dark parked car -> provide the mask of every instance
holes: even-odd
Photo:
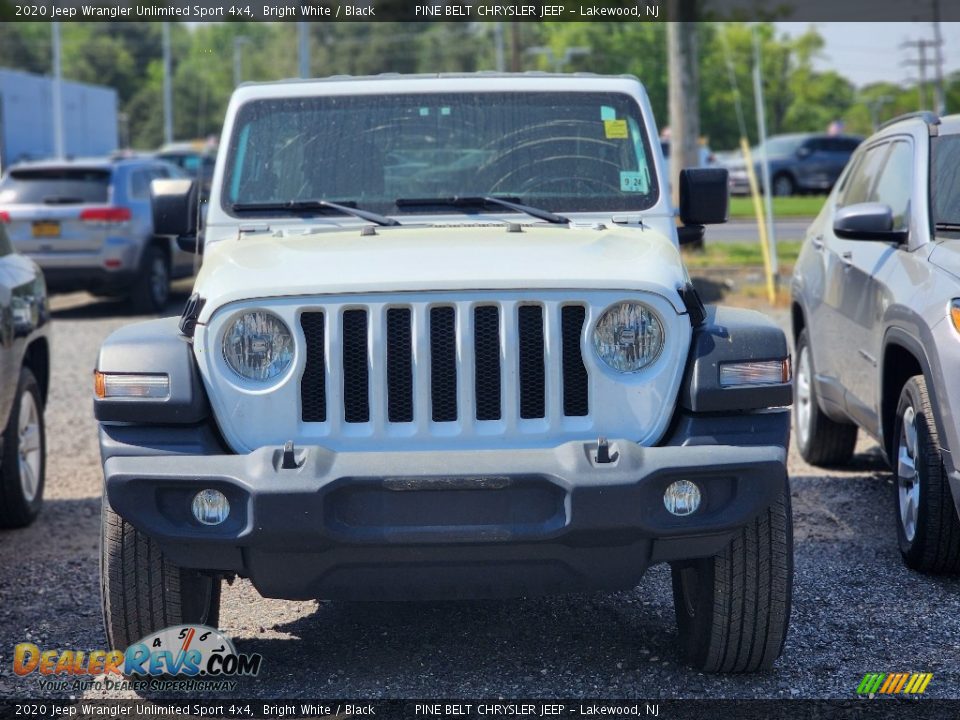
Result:
[[[168,302],[170,278],[189,276],[193,271],[193,256],[179,249],[174,241],[154,235],[149,188],[152,180],[185,177],[177,167],[154,158],[130,157],[126,158],[36,162],[14,165],[0,182],[0,210],[6,213],[8,234],[17,250],[31,257],[43,270],[51,290],[87,290],[104,296],[130,296],[136,311],[156,312]]]
[[[960,570],[960,522],[956,511],[960,492],[960,324],[960,114],[941,120],[929,113],[891,122],[863,144],[812,226],[797,263],[792,285],[796,370],[795,435],[803,458],[818,465],[837,465],[851,458],[859,427],[877,440],[894,470],[894,501],[899,548],[908,567],[937,572]]]
[[[0,437],[0,527],[9,528],[26,526],[36,517],[42,504],[45,468],[45,435],[43,415],[49,381],[48,310],[46,290],[42,273],[35,263],[15,252],[4,228],[10,217],[0,210],[0,424],[4,428]]]
[[[779,196],[786,196],[804,192],[827,192],[831,189],[853,153],[862,141],[862,137],[842,135],[787,134],[773,136],[768,139],[765,146],[770,173],[772,193]],[[732,193],[743,194],[750,192],[745,163],[741,160],[729,166],[730,189]],[[754,149],[753,156],[758,183],[762,189],[763,183],[759,149]]]

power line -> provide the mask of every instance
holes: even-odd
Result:
[[[907,66],[917,66],[919,76],[919,110],[927,109],[926,95],[927,73],[928,66],[933,69],[937,84],[938,105],[942,105],[941,101],[943,90],[942,54],[940,50],[943,43],[940,38],[932,40],[924,39],[906,41],[901,44],[901,48],[907,49],[911,48],[916,51],[916,56],[909,58],[902,63]],[[928,54],[928,50],[933,50],[933,54]]]

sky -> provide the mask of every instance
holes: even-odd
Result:
[[[781,31],[790,35],[802,34],[813,24],[826,42],[823,55],[818,64],[823,69],[833,68],[858,86],[883,81],[891,81],[899,84],[918,79],[918,67],[906,65],[907,61],[917,58],[917,48],[901,48],[905,41],[934,39],[932,24],[928,22],[881,22],[847,23],[834,22],[802,23],[781,22],[776,24]],[[960,22],[942,22],[941,27],[943,45],[944,75],[960,69]],[[928,80],[932,79],[932,67],[928,71]]]

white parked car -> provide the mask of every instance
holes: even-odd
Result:
[[[682,175],[679,233],[648,98],[638,80],[625,77],[486,75],[342,78],[242,86],[229,104],[202,238],[196,232],[196,187],[188,181],[154,182],[155,228],[189,248],[202,246],[203,264],[184,316],[127,326],[108,338],[98,359],[96,402],[105,475],[103,579],[106,628],[115,648],[168,624],[217,621],[222,577],[246,576],[264,596],[278,598],[396,599],[514,595],[632,588],[652,563],[671,563],[681,645],[688,661],[706,670],[739,671],[770,667],[781,651],[788,626],[792,577],[791,519],[785,462],[792,391],[785,335],[761,314],[702,306],[683,266],[678,244],[727,217],[727,171],[695,168]]]

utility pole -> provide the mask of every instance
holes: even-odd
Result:
[[[65,148],[64,125],[62,95],[62,75],[60,22],[52,22],[53,54],[52,60],[54,77],[52,92],[54,136],[54,154],[57,159],[63,159],[65,155]]]
[[[311,76],[310,67],[310,55],[309,32],[309,27],[307,22],[301,21],[297,23],[298,28],[299,50],[299,73],[301,78],[307,78]]]
[[[170,26],[168,22],[163,22],[162,27],[163,61],[163,89],[164,119],[164,132],[165,144],[173,143],[173,111],[172,88],[171,53]]]
[[[926,96],[927,68],[933,65],[938,84],[937,92],[938,96],[937,104],[941,104],[940,99],[943,93],[942,82],[942,65],[940,47],[943,41],[939,39],[932,40],[922,39],[918,40],[908,41],[901,44],[901,48],[915,48],[918,56],[907,60],[902,64],[912,66],[917,66],[919,77],[919,109],[923,110],[928,108]],[[929,48],[935,51],[935,57],[929,57],[927,52]],[[939,23],[935,23],[935,32],[939,36]]]
[[[510,68],[512,72],[519,72],[522,70],[521,61],[521,42],[519,33],[520,29],[520,23],[515,22],[511,22],[509,27],[510,31],[511,49]]]
[[[495,67],[498,72],[505,72],[505,48],[504,25],[503,21],[496,21],[494,25],[495,55]]]
[[[234,36],[234,86],[237,87],[243,82],[242,61],[242,47],[250,40],[245,36]]]
[[[943,44],[940,20],[939,0],[933,0],[933,31],[935,56],[934,63],[936,86],[936,110],[938,114],[942,116],[947,113],[943,73],[943,59],[942,48]]]
[[[670,21],[668,25],[669,111],[670,135],[670,177],[674,206],[679,207],[679,176],[682,168],[699,166],[699,80],[696,18],[697,14],[697,0],[677,0],[670,4]]]

